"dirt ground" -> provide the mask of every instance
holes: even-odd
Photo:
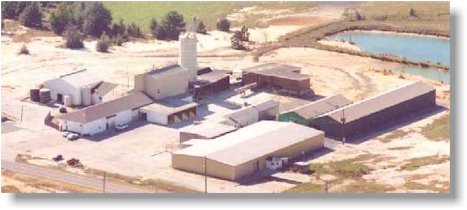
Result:
[[[67,159],[74,157],[80,159],[86,167],[134,177],[160,179],[204,192],[204,176],[172,169],[170,165],[170,152],[177,148],[178,128],[186,125],[167,127],[143,123],[137,123],[129,130],[121,134],[97,137],[94,141],[83,139],[72,142],[63,139],[57,131],[47,127],[35,129],[36,120],[26,123],[2,124],[2,159],[14,160],[18,153],[31,155],[42,160],[33,160],[29,163],[44,165],[51,164],[51,158],[60,153]],[[95,51],[95,41],[86,41],[84,50],[70,50],[59,47],[63,42],[62,38],[53,36],[43,36],[33,37],[25,41],[31,55],[17,55],[23,43],[14,37],[2,35],[1,78],[2,109],[8,107],[13,109],[12,113],[18,115],[18,100],[27,96],[29,89],[48,80],[84,67],[104,79],[121,85],[117,95],[133,87],[133,76],[155,66],[163,66],[177,61],[178,42],[148,40],[126,43],[121,47],[112,47],[109,53],[99,53]],[[354,102],[414,81],[424,81],[437,89],[437,102],[449,109],[450,86],[419,77],[390,72],[389,70],[400,65],[373,59],[307,48],[282,48],[260,57],[259,63],[278,62],[302,67],[302,73],[310,75],[312,88],[317,95],[326,96],[341,93]],[[421,183],[429,183],[436,179],[441,183],[449,182],[449,161],[438,164],[424,166],[412,171],[398,170],[400,166],[413,158],[439,154],[450,156],[449,141],[430,141],[420,134],[421,127],[450,111],[447,110],[382,135],[377,136],[360,143],[342,145],[338,142],[326,139],[326,146],[333,151],[316,158],[313,162],[326,162],[351,158],[361,154],[371,154],[373,158],[367,161],[374,170],[362,178],[393,186],[399,191],[412,191],[403,186],[409,180]],[[213,31],[206,35],[198,35],[199,66],[208,66],[219,69],[231,70],[256,65],[249,53],[230,49],[230,33]],[[321,24],[339,17],[341,10],[324,9],[294,16],[279,16],[269,19],[271,26],[264,28],[254,28],[250,30],[252,40],[261,43],[273,41],[286,33],[314,24]],[[307,100],[278,95],[268,92],[250,93],[245,99],[229,91],[207,100],[208,105],[202,106],[200,120],[217,120],[224,114],[235,109],[244,102],[254,103],[269,99],[280,101],[281,111],[305,104]],[[310,180],[308,176],[303,176],[290,172],[276,173],[268,179],[245,185],[208,177],[208,192],[280,192]],[[30,117],[42,115],[45,107],[30,105],[24,115]],[[385,136],[393,134],[399,130],[408,131],[408,135],[385,142],[381,141]],[[10,178],[2,176],[2,183],[11,182]],[[4,126],[9,129],[3,133]]]

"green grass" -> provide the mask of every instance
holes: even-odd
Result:
[[[317,184],[309,182],[310,183],[306,183],[298,185],[292,188],[285,191],[287,193],[301,193],[305,192],[310,193],[319,193],[324,192],[324,186],[320,184]]]
[[[339,192],[343,192],[362,193],[382,193],[395,190],[395,188],[391,186],[380,184],[375,182],[371,182],[360,178],[361,179],[356,179],[356,181],[342,188]]]
[[[380,139],[380,141],[384,143],[388,143],[395,139],[398,139],[403,137],[409,134],[409,132],[401,130],[397,130],[391,133],[392,134],[387,135]]]
[[[159,22],[169,11],[173,10],[182,14],[188,27],[192,17],[195,16],[200,20],[204,22],[207,27],[211,30],[215,29],[217,19],[225,17],[225,16],[234,12],[234,10],[244,8],[242,7],[257,6],[261,9],[285,9],[289,8],[293,11],[299,11],[313,7],[313,3],[307,2],[237,2],[233,1],[223,2],[204,2],[199,2],[104,2],[104,6],[112,12],[113,21],[115,22],[121,19],[127,24],[134,23],[141,27],[143,31],[148,32],[149,28],[150,20],[155,17]],[[247,17],[246,24],[250,26],[258,19],[258,15],[252,15],[252,17]]]
[[[408,162],[401,166],[399,170],[404,170],[411,171],[416,170],[423,166],[430,165],[434,165],[443,163],[450,160],[450,158],[446,156],[432,155],[434,156],[429,156],[417,158],[413,158],[409,160],[408,161]]]
[[[404,187],[411,190],[425,190],[432,191],[436,192],[447,193],[450,191],[449,186],[446,188],[435,187],[438,182],[436,181],[431,182],[429,185],[423,184],[417,182],[411,181],[407,181],[406,183],[405,181]]]
[[[450,136],[450,116],[449,114],[434,120],[433,122],[422,128],[422,135],[431,140],[436,141],[449,140]]]

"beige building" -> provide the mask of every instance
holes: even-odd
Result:
[[[202,174],[206,171],[207,175],[228,180],[237,180],[244,177],[265,169],[267,164],[268,159],[291,159],[300,158],[311,151],[324,147],[324,133],[318,130],[297,124],[288,122],[266,121],[259,122],[245,127],[238,130],[210,140],[190,140],[194,145],[179,150],[172,153],[172,167],[181,170]]]
[[[162,99],[168,97],[179,95],[187,92],[188,88],[189,82],[192,76],[188,71],[188,70],[177,64],[173,64],[162,68],[152,70],[146,73],[135,75],[135,91],[142,91],[144,92],[154,99]]]

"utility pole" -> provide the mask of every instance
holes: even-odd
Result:
[[[23,106],[24,106],[21,102],[21,111],[20,118],[20,122],[22,122],[23,116]]]
[[[105,192],[106,184],[106,173],[104,170],[103,175],[103,187],[102,185],[103,189],[103,193],[107,193]]]
[[[346,140],[345,133],[346,133],[345,130],[346,132],[345,125],[346,120],[345,115],[345,109],[342,109],[342,119],[341,117],[342,125],[342,132],[343,130],[342,137],[343,135],[342,140],[342,144],[344,145]]]
[[[204,160],[204,171],[205,185],[205,193],[207,193],[207,158],[205,155]]]
[[[129,84],[129,79],[130,81],[129,75],[130,77],[128,69],[128,64],[127,66],[127,70],[126,68],[127,72],[127,89],[129,90],[130,89]]]
[[[304,163],[305,161],[305,152],[304,151],[300,152],[302,153],[302,157]]]
[[[326,180],[324,181],[325,183],[324,189],[325,193],[328,193],[328,181]]]

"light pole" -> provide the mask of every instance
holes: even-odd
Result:
[[[346,132],[345,125],[346,120],[345,115],[345,109],[342,109],[342,116],[341,120],[342,124],[342,144],[344,145],[346,140],[345,133]]]
[[[106,180],[106,173],[104,170],[103,175],[103,187],[102,185],[103,189],[103,193],[105,193],[106,183],[105,184]]]

